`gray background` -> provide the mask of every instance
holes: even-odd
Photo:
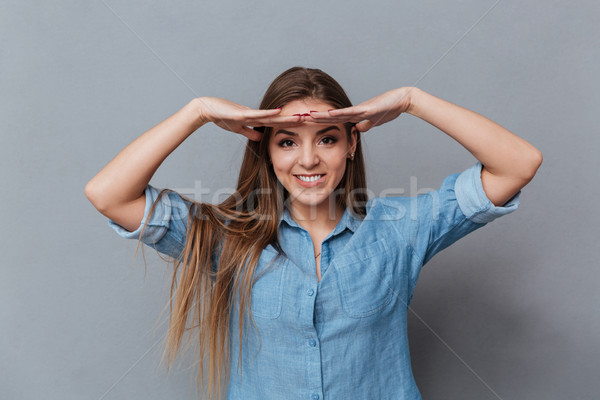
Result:
[[[140,255],[134,260],[135,242],[119,238],[82,194],[86,182],[131,141],[197,96],[218,96],[255,108],[271,79],[294,64],[322,68],[342,84],[355,104],[399,86],[416,86],[439,97],[481,113],[534,144],[544,154],[544,162],[534,180],[523,191],[520,209],[467,237],[436,256],[423,270],[412,305],[409,332],[415,379],[425,399],[593,399],[600,390],[597,365],[600,354],[600,298],[596,238],[598,234],[598,128],[593,116],[599,105],[597,1],[439,1],[226,2],[88,1],[20,2],[4,0],[0,6],[1,235],[0,304],[0,399],[192,399],[195,368],[187,358],[168,374],[159,364],[167,314],[158,319],[167,301],[171,273],[153,251],[146,251],[147,274]],[[419,188],[438,188],[445,176],[466,169],[476,161],[470,153],[439,130],[408,114],[364,135],[370,187],[376,195],[389,188],[404,188],[409,195],[410,177],[417,177]],[[205,125],[166,160],[152,180],[155,186],[187,189],[199,184],[213,192],[234,186],[244,143],[243,138]]]

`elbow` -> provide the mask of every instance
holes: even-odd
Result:
[[[105,209],[100,199],[100,192],[95,183],[91,179],[86,185],[84,189],[84,193],[86,197],[90,202],[98,211],[102,213]]]
[[[543,161],[543,156],[541,152],[542,151],[537,150],[536,155],[536,161],[537,165],[536,170],[540,167]]]
[[[536,174],[543,161],[543,156],[541,152],[536,148],[532,153],[532,154],[528,159],[525,176],[528,181],[532,180]]]

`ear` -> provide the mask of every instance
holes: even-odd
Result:
[[[356,151],[358,136],[358,131],[354,125],[351,129],[351,134],[350,151],[348,152],[352,153],[355,153]]]

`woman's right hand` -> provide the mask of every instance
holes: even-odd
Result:
[[[302,122],[302,117],[298,116],[284,116],[278,115],[282,109],[258,110],[249,108],[232,102],[222,98],[208,97],[197,97],[198,113],[199,117],[202,123],[212,122],[223,129],[246,136],[249,140],[258,141],[262,138],[262,133],[249,127],[271,126],[274,127],[288,127],[298,125]]]

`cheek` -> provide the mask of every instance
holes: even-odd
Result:
[[[343,174],[345,170],[346,166],[347,152],[343,150],[339,152],[331,159],[331,163],[330,165],[335,169],[339,171]]]
[[[279,169],[284,169],[288,168],[292,166],[294,162],[294,156],[291,151],[286,151],[276,150],[271,153],[271,158],[274,168]]]
[[[293,161],[289,155],[283,154],[280,152],[273,152],[271,158],[273,169],[278,177],[281,178],[281,175],[288,174],[293,166]]]

